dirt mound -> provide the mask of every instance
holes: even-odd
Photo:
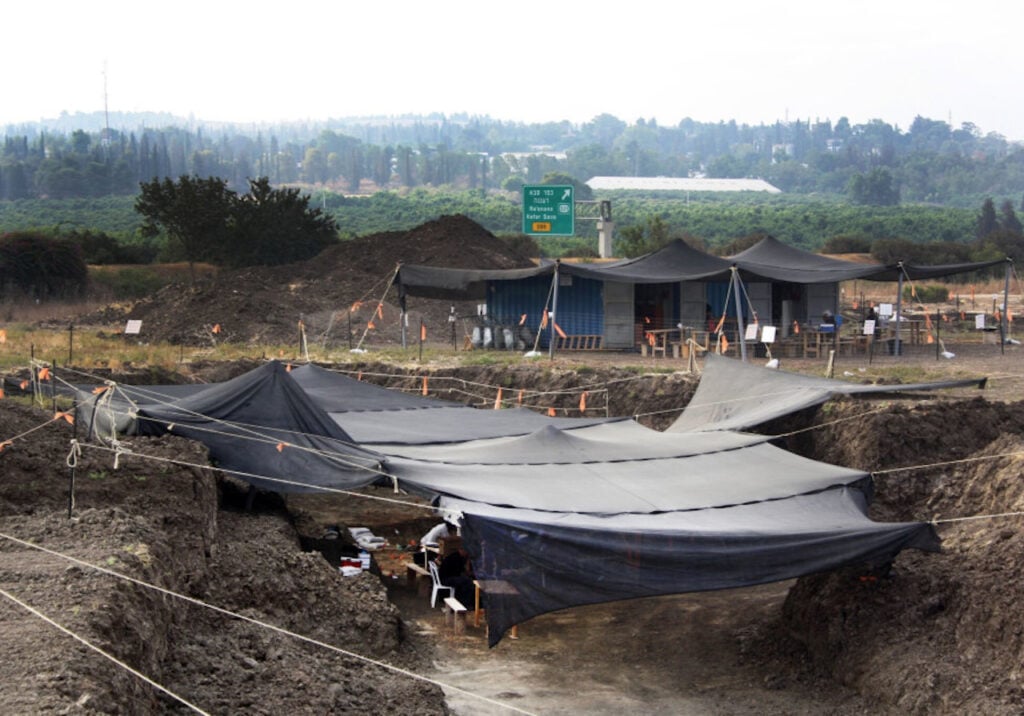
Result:
[[[362,655],[413,668],[421,659],[378,578],[367,574],[343,580],[321,555],[304,552],[285,512],[270,502],[247,514],[231,506],[242,502],[231,483],[219,483],[210,471],[192,468],[86,448],[77,463],[74,518],[67,518],[69,476],[65,461],[73,435],[70,425],[43,412],[4,401],[0,406],[0,433],[6,439],[31,432],[29,437],[16,439],[0,453],[5,473],[0,492],[0,587],[185,699],[212,713],[443,713],[441,691],[355,659],[106,575],[9,538],[31,543]],[[72,703],[83,713],[167,713],[181,709],[179,704],[114,664],[57,632],[11,600],[0,597],[0,624],[6,657],[0,661],[0,700],[6,713],[64,713]],[[178,438],[135,439],[127,446],[149,455],[199,464],[208,462],[203,447]]]
[[[1012,513],[1024,510],[1024,484],[1019,480],[1024,461],[1024,403],[992,403],[979,399],[952,403],[930,402],[909,406],[892,404],[854,421],[841,420],[866,412],[866,403],[851,401],[832,411],[822,422],[839,421],[810,433],[819,448],[810,454],[841,464],[877,471],[874,517],[885,520],[937,518],[944,553],[930,556],[913,551],[900,554],[891,571],[874,574],[848,570],[800,579],[787,597],[783,614],[787,630],[805,644],[814,662],[838,681],[874,698],[880,705],[912,714],[949,713],[1018,714],[1024,712],[1024,633],[1018,623],[1018,597],[1013,587],[1024,572],[1024,538],[1017,517],[946,522],[942,519]]]
[[[464,215],[454,215],[427,222],[406,232],[387,232],[341,242],[308,261],[274,267],[259,267],[220,272],[216,278],[170,286],[134,306],[126,317],[143,321],[143,339],[189,345],[208,345],[223,341],[268,345],[297,345],[301,320],[308,341],[343,347],[358,341],[371,319],[374,324],[372,339],[376,344],[400,340],[399,313],[394,289],[388,286],[399,263],[424,264],[461,268],[495,269],[518,268],[533,265],[529,259],[514,252],[509,245]],[[447,336],[450,302],[417,300],[415,316],[410,312],[409,324],[417,326],[422,318],[431,336]],[[466,313],[470,307],[457,304],[457,312]],[[386,296],[379,314],[376,306]]]

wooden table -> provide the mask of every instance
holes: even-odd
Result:
[[[517,595],[519,591],[511,583],[504,580],[475,580],[474,581],[475,592],[474,601],[474,627],[479,627],[482,614],[484,610],[481,607],[481,590],[485,593]],[[509,634],[509,639],[518,639],[518,625],[513,625]]]
[[[676,327],[671,329],[646,329],[642,332],[644,340],[641,343],[641,351],[643,356],[647,355],[649,349],[653,358],[660,352],[663,357],[667,357],[667,351],[669,343],[669,337],[673,334],[679,334],[680,330]]]

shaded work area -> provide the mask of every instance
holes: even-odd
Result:
[[[77,414],[92,441],[123,433],[179,435],[204,442],[218,467],[260,488],[282,492],[356,488],[377,482],[432,499],[439,511],[459,517],[463,540],[485,593],[490,644],[496,644],[510,628],[540,614],[573,606],[638,597],[762,584],[854,564],[883,568],[903,548],[938,550],[938,537],[928,523],[876,523],[867,517],[873,487],[867,473],[802,458],[741,430],[851,389],[908,390],[908,386],[858,386],[771,371],[724,358],[710,359],[693,401],[668,432],[656,432],[627,419],[558,419],[521,409],[484,410],[380,388],[310,365],[293,368],[275,361],[221,384],[181,387],[112,386],[95,394],[90,387],[77,391]],[[922,389],[977,383],[959,382],[913,386]],[[770,389],[753,390],[764,378]]]
[[[848,261],[797,249],[768,236],[753,247],[727,258],[706,254],[678,240],[644,256],[605,263],[542,260],[535,268],[479,270],[420,265],[401,265],[394,278],[403,312],[412,297],[481,301],[480,327],[495,334],[528,332],[546,350],[634,350],[655,355],[684,354],[688,348],[712,352],[733,352],[745,359],[748,347],[778,342],[781,354],[815,357],[832,349],[852,352],[878,349],[865,337],[863,324],[859,335],[841,328],[840,283],[857,280],[898,283],[891,310],[873,325],[886,328],[886,335],[866,334],[892,342],[896,353],[903,342],[918,343],[923,326],[911,324],[902,304],[904,281],[918,281],[1005,267],[1006,284],[998,326],[1002,338],[1008,336],[1007,295],[1012,266],[1007,259],[947,265],[883,264]],[[511,340],[502,345],[510,349],[520,344]]]

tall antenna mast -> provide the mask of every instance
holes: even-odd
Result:
[[[107,62],[105,58],[103,65],[103,94],[104,104],[105,126],[103,141],[104,146],[109,145],[110,139],[109,117],[108,104],[107,75]]]

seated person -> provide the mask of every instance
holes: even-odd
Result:
[[[447,521],[445,521],[435,526],[424,535],[420,541],[421,552],[414,556],[414,561],[421,566],[426,566],[426,553],[428,550],[438,551],[441,540],[450,537],[457,536],[457,526]]]
[[[819,332],[824,333],[831,333],[836,331],[836,323],[835,318],[831,311],[825,310],[822,316],[822,321],[819,327]]]
[[[475,588],[472,566],[465,548],[460,546],[457,550],[452,552],[441,561],[438,571],[438,575],[442,585],[453,587],[455,598],[465,606],[469,607],[474,604]]]

